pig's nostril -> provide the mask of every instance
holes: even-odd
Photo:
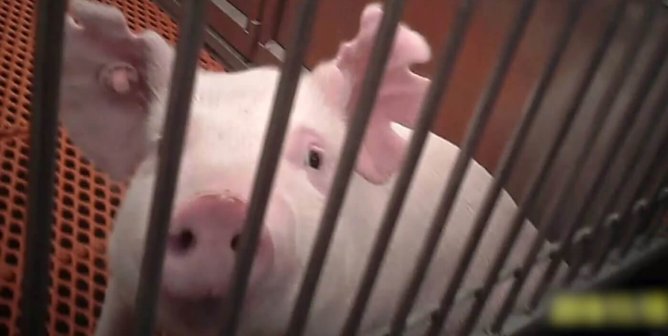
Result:
[[[171,249],[177,252],[184,253],[192,249],[195,244],[195,236],[191,230],[184,230],[171,237],[170,241]]]
[[[230,247],[235,251],[237,250],[240,238],[240,235],[238,234],[234,236],[233,237],[230,243]]]

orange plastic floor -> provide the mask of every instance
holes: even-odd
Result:
[[[106,281],[106,240],[111,230],[112,218],[123,195],[125,186],[110,179],[85,160],[61,128],[58,142],[53,236],[51,304],[48,324],[51,335],[91,335],[103,301]],[[21,295],[20,286],[22,276],[25,232],[28,153],[29,146],[28,131],[30,116],[30,92],[33,63],[35,0],[0,1],[0,335],[18,335],[19,304]],[[133,30],[153,29],[173,43],[177,40],[178,24],[150,0],[101,0],[121,8]],[[205,52],[201,52],[201,63],[205,68],[222,70],[222,66]]]

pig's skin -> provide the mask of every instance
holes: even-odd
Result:
[[[101,50],[81,49],[74,41],[76,33],[68,29],[65,61],[63,107],[60,118],[73,139],[98,166],[118,178],[131,178],[126,197],[117,213],[108,250],[111,275],[96,335],[125,335],[131,333],[133,304],[136,292],[157,158],[156,150],[163,119],[168,65],[173,51],[153,34],[152,57],[149,64],[131,64],[143,74],[150,95],[131,100],[129,94],[111,97],[104,92],[108,105],[95,108],[101,101],[76,90],[88,85],[75,76],[87,73],[80,58],[97,65],[115,61],[113,55],[101,60]],[[240,327],[240,335],[280,335],[285,328],[302,276],[344,136],[346,125],[328,90],[336,86],[313,73],[304,72],[300,81],[285,145],[285,158],[280,161],[265,224],[273,245],[271,262],[256,258]],[[279,73],[277,68],[262,67],[238,73],[215,73],[199,70],[195,86],[193,102],[175,200],[175,212],[197,195],[229,193],[242,200],[248,200]],[[383,180],[381,172],[354,173],[311,311],[307,335],[336,335],[348,310],[396,175]],[[431,133],[364,319],[362,330],[366,332],[388,324],[415,261],[458,150],[453,144]],[[187,293],[206,291],[224,296],[224,269],[231,269],[232,253],[211,256],[211,268],[192,266],[186,276],[164,276],[158,311],[158,326],[171,335],[218,335],[222,316],[221,307],[207,296],[195,296]],[[423,286],[415,312],[421,314],[435,308],[450,276],[491,177],[481,165],[472,162],[442,241]],[[468,289],[480,285],[517,206],[505,191],[501,196],[464,285]],[[324,153],[322,169],[316,172],[306,169],[303,163],[309,141],[316,141]],[[509,262],[518,265],[536,230],[527,222]],[[105,20],[87,21],[85,15],[95,18],[104,8],[75,1],[83,25],[102,24]],[[445,333],[453,335],[468,305],[458,304],[449,320]],[[124,137],[126,148],[105,149],[109,139]],[[407,129],[393,124],[404,140],[411,134]],[[91,122],[106,126],[101,133],[91,132]],[[493,308],[488,308],[480,320],[488,322]],[[491,298],[492,307],[501,302],[497,291]],[[85,8],[95,8],[98,13],[83,14]],[[148,105],[145,111],[139,106],[147,96]],[[172,265],[169,256],[165,262],[167,269]]]
[[[194,133],[194,129],[219,129],[239,122],[236,112],[246,111],[248,124],[265,125],[271,99],[256,99],[271,94],[278,72],[272,68],[262,68],[235,74],[201,74],[198,78],[198,93],[213,87],[218,95],[195,100],[176,203],[202,188],[211,188],[212,177],[222,159],[248,166],[259,150],[262,128],[244,128],[248,133],[225,137],[214,132]],[[394,181],[372,189],[361,176],[354,174],[348,196],[342,210],[342,216],[320,284],[316,302],[311,313],[311,324],[307,334],[318,335],[335,334],[345,314],[363,268],[368,252]],[[396,231],[366,317],[368,325],[378,326],[387,323],[419,250],[426,230],[457,154],[458,148],[449,142],[431,134]],[[278,171],[276,188],[282,190],[295,207],[299,228],[292,232],[290,251],[295,262],[283,267],[295,272],[281,272],[281,279],[272,284],[282,288],[253,293],[259,298],[255,303],[246,302],[248,327],[268,327],[259,334],[279,334],[281,329],[274,329],[273,323],[285,322],[291,307],[288,297],[296,294],[303,269],[315,231],[324,198],[303,182],[289,178],[289,169],[284,162]],[[110,247],[111,268],[115,273],[112,283],[123,289],[117,292],[127,304],[133,302],[137,280],[145,227],[125,223],[146,223],[150,198],[146,196],[154,178],[155,159],[151,158],[144,162],[130,184],[124,204],[118,213]],[[448,229],[434,260],[435,265],[445,265],[440,268],[433,268],[423,286],[422,297],[417,306],[423,309],[434,305],[454,267],[456,259],[491,178],[488,172],[477,163],[473,161],[466,180],[462,187],[464,198],[455,206]],[[492,217],[490,226],[480,246],[482,255],[477,256],[465,283],[468,289],[481,284],[492,256],[499,246],[515,208],[513,200],[504,192]],[[170,315],[164,304],[160,312],[162,325],[168,330],[181,330],[183,311]],[[316,93],[307,85],[309,78],[306,74],[297,99],[297,105],[312,104]],[[242,191],[247,195],[253,170],[257,168],[253,165],[234,175],[233,181],[245,181]],[[518,245],[524,247],[532,241],[535,231],[527,222],[518,240]],[[304,200],[293,199],[302,195],[290,195],[293,183],[310,191]],[[229,113],[217,113],[217,97],[225,97]],[[511,258],[511,264],[519,264],[523,250],[516,248]],[[212,149],[228,154],[224,156],[211,155]],[[241,144],[254,150],[235,151]],[[275,235],[287,234],[272,226]],[[398,126],[406,137],[410,134],[405,128]],[[182,334],[191,334],[186,328]],[[311,120],[315,126],[322,124]],[[266,105],[249,108],[256,104]],[[466,311],[456,310],[461,315]]]

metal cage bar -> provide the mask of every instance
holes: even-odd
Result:
[[[30,152],[27,244],[23,279],[21,333],[26,335],[43,335],[49,298],[49,268],[56,144],[57,144],[57,117],[66,1],[42,1],[38,5]],[[153,334],[164,255],[197,68],[197,61],[204,39],[205,0],[190,1],[185,8],[177,45],[135,307],[135,331],[139,336]],[[230,298],[225,308],[223,335],[235,334],[304,59],[309,45],[319,0],[302,1],[286,57],[283,64],[258,168],[254,180],[248,214],[235,261]],[[364,134],[373,108],[405,2],[402,0],[387,1],[358,100],[286,333],[302,335]],[[437,66],[437,74],[429,88],[409,145],[407,157],[384,213],[342,332],[344,335],[357,334],[363,315],[432,123],[448,87],[478,0],[461,0]],[[390,324],[390,336],[402,333],[473,156],[493,111],[522,38],[538,0],[523,1],[476,107],[448,182],[439,199],[438,208]],[[457,296],[501,191],[516,164],[518,156],[579,20],[585,1],[570,0],[568,14],[486,193],[480,212],[476,213],[472,229],[449,283],[433,316],[428,335],[440,334]],[[616,221],[623,225],[621,237],[611,237],[593,255],[595,276],[604,266],[609,254],[607,248],[617,245],[619,258],[625,258],[637,240],[650,239],[661,227],[660,222],[668,209],[668,172],[651,196],[651,202],[638,212],[636,205],[654,175],[661,174],[663,159],[660,154],[668,149],[668,132],[661,133],[654,155],[640,165],[643,173],[637,185],[628,185],[636,163],[642,157],[640,150],[623,167],[621,178],[606,201],[592,231],[611,230]],[[531,181],[529,191],[510,223],[510,229],[496,255],[482,287],[473,292],[474,305],[464,324],[463,335],[470,335],[516,240],[527,213],[532,207],[614,37],[629,1],[619,0],[599,41],[548,151]],[[512,273],[515,280],[490,331],[500,332],[515,303],[532,266],[536,261],[549,227],[571,191],[656,16],[658,2],[648,2],[634,38],[614,74],[573,168],[568,172],[567,182],[550,205],[546,225],[541,224],[523,264]],[[573,221],[569,222],[566,237],[549,256],[550,264],[530,302],[536,307],[556,274],[556,270],[573,240],[587,239],[576,232],[668,57],[668,43],[655,48],[651,61],[614,132],[612,143],[606,145],[605,159]],[[621,215],[610,219],[607,215],[616,206],[616,194],[633,187],[629,204],[624,205]],[[650,116],[654,119],[667,112],[668,84]],[[657,125],[650,120],[638,148],[649,144]],[[585,256],[576,259],[569,271],[566,284],[577,276]],[[638,224],[649,222],[644,236]],[[662,130],[668,128],[668,117],[663,116]],[[663,42],[668,37],[668,27],[662,33]]]
[[[644,242],[651,242],[652,239],[661,228],[661,224],[668,211],[668,173],[667,171],[661,184],[663,186],[657,190],[657,194],[655,198],[656,204],[655,210],[650,218],[650,224],[646,234],[644,238]]]
[[[579,284],[570,291],[585,292],[602,288],[607,288],[626,279],[636,271],[668,255],[668,241],[665,239],[655,239],[651,241],[640,250],[635,250],[626,258],[620,261],[619,265],[612,267],[606,266],[599,276],[585,283]],[[537,327],[544,321],[543,317],[549,312],[549,304],[544,300],[538,308],[524,314],[518,314],[510,317],[504,327],[502,333],[496,333],[493,335],[535,335]],[[490,332],[480,332],[475,336],[489,336]]]
[[[390,335],[400,335],[405,326],[406,320],[418,293],[425,275],[448,219],[473,154],[480,141],[481,137],[501,90],[516,51],[535,6],[537,0],[524,0],[522,5],[506,38],[499,60],[495,66],[494,71],[477,107],[473,119],[469,124],[465,139],[459,153],[445,189],[441,197],[437,211],[428,230],[423,247],[420,252],[417,263],[414,269],[408,285],[403,292],[401,299],[391,323]],[[440,329],[439,316],[446,316],[448,311],[441,311],[437,317],[434,325],[439,325],[433,331]]]
[[[608,148],[605,162],[609,164],[613,163],[620,148],[625,142],[626,136],[635,123],[637,114],[632,112],[639,109],[645,98],[642,99],[636,99],[637,103],[635,108],[630,108],[625,117],[618,125],[618,128],[615,133],[615,139],[612,145]],[[620,183],[612,194],[610,194],[609,199],[603,211],[602,216],[611,212],[614,205],[615,198],[614,196],[620,192],[629,176],[639,153],[635,153],[634,160],[627,162],[623,176]],[[569,275],[565,280],[567,284],[576,276],[579,269],[585,261],[588,249],[585,249],[585,253],[578,256],[575,263],[570,270]],[[604,220],[598,220],[596,225],[592,230],[592,235],[597,235],[602,228]],[[642,87],[638,91],[639,96],[646,97],[649,93],[649,83],[644,87],[647,91],[641,93]],[[659,119],[661,115],[662,109],[657,108],[652,116],[652,119]],[[650,122],[645,133],[652,132],[657,123]],[[608,165],[604,164],[601,175],[605,175],[609,169]],[[652,78],[654,82],[660,69],[656,68]],[[620,215],[610,219],[616,222],[621,222]],[[595,192],[592,190],[589,195],[588,200],[595,196]],[[600,265],[594,265],[594,271],[596,271]],[[668,36],[668,28],[663,35]],[[600,184],[594,183],[596,187],[592,188],[600,187]],[[581,219],[584,218],[584,213],[581,217],[577,217]],[[651,70],[648,70],[647,75],[649,75]],[[668,55],[664,51],[663,56]],[[599,180],[603,178],[600,175]]]
[[[627,219],[624,215],[613,211],[616,204],[617,198],[622,192],[632,174],[634,166],[636,166],[638,157],[641,152],[635,152],[632,160],[625,162],[624,170],[621,178],[615,186],[612,193],[608,194],[603,207],[599,214],[593,221],[595,224],[594,228],[590,230],[588,237],[596,237],[604,241],[595,251],[589,246],[592,244],[584,244],[581,253],[576,256],[572,265],[563,281],[563,285],[569,285],[579,275],[579,271],[586,265],[589,265],[589,273],[598,273],[604,261],[602,253],[604,248],[609,248],[608,244],[612,238],[610,235],[614,235],[618,227]],[[645,134],[652,133],[658,123],[648,123]],[[663,109],[657,109],[652,117],[659,117]],[[651,136],[647,136],[642,139],[643,142],[648,142]],[[616,157],[609,163],[613,164]],[[592,263],[588,264],[590,260]],[[589,260],[590,257],[594,258]]]
[[[370,119],[372,110],[376,100],[380,85],[393,43],[401,16],[404,4],[404,0],[390,0],[385,6],[385,12],[380,23],[371,53],[367,63],[367,68],[360,91],[360,97],[356,105],[344,142],[332,184],[316,235],[307,266],[287,330],[288,335],[301,335],[305,327],[311,304],[331,241],[345,194],[349,186],[349,182],[367,125]]]
[[[477,300],[483,288],[481,287],[476,287],[463,290],[458,294],[453,304],[456,305],[471,300]],[[513,278],[517,272],[521,272],[521,266],[510,265],[502,269],[497,279],[497,283],[506,281]],[[542,250],[536,258],[536,262],[542,262],[550,259],[550,255],[556,248],[555,246]],[[410,325],[414,325],[424,323],[425,320],[431,320],[430,314],[427,314],[409,319],[407,329],[410,329]],[[584,229],[580,229],[577,235],[575,235],[574,242],[577,243],[581,243],[585,235],[581,233]],[[489,330],[476,330],[473,334],[477,336],[481,334],[490,334]],[[523,320],[524,316],[514,316]],[[381,335],[381,333],[373,333],[373,335]],[[627,261],[623,261],[624,264]]]
[[[668,199],[668,170],[665,166],[661,168],[664,169],[663,174],[657,183],[657,187],[650,195],[648,208],[646,218],[647,216],[647,222],[644,228],[640,229],[639,236],[640,244],[643,245],[650,243],[654,233],[654,226],[657,213],[660,213],[662,208]]]
[[[158,162],[145,244],[145,250],[141,265],[138,289],[135,299],[136,312],[135,331],[137,335],[151,335],[154,331],[156,305],[160,286],[155,286],[161,282],[167,236],[181,161],[186,129],[190,114],[190,109],[199,53],[203,43],[205,0],[192,0],[186,6],[180,27],[180,37],[177,43],[163,129],[163,135],[160,145]]]
[[[579,173],[583,169],[587,159],[593,149],[594,144],[600,134],[601,128],[596,125],[603,125],[607,122],[609,115],[609,111],[617,100],[619,92],[625,83],[631,69],[635,62],[642,45],[646,41],[651,25],[655,18],[657,12],[655,3],[648,1],[646,4],[646,9],[639,26],[634,34],[634,38],[631,45],[627,47],[620,66],[614,74],[610,85],[606,91],[596,112],[586,137],[585,143],[590,145],[584,147],[578,156],[573,167],[568,173],[564,186],[552,203],[549,205],[547,213],[544,219],[550,221],[544,226],[548,229],[556,225],[557,215],[568,200],[576,184]]]
[[[589,209],[587,206],[597,194],[602,184],[604,175],[606,176],[620,146],[625,141],[625,136],[636,120],[636,113],[644,102],[652,86],[655,82],[668,54],[668,42],[660,45],[642,76],[641,82],[634,94],[631,102],[629,103],[624,115],[613,132],[613,141],[606,148],[601,167],[594,182],[586,193],[585,199],[578,208],[575,218],[566,225],[567,231],[563,242],[553,256],[553,258],[548,268],[545,272],[536,291],[532,296],[530,307],[535,307],[545,292],[545,288],[551,283],[555,275],[560,261],[568,250],[570,246],[572,237],[574,232],[577,227],[577,223],[581,222]],[[576,267],[579,259],[577,257],[574,264],[569,267],[567,279]],[[665,29],[664,36],[668,33],[668,28]],[[595,227],[593,231],[598,230]]]
[[[662,99],[657,105],[652,107],[654,112],[649,119],[645,128],[644,135],[640,140],[636,147],[631,159],[623,163],[625,166],[617,184],[613,192],[609,194],[600,216],[596,221],[602,221],[605,214],[612,213],[616,204],[617,198],[628,186],[635,168],[639,166],[645,169],[639,168],[642,172],[646,170],[648,175],[651,173],[651,162],[661,160],[653,160],[650,155],[643,166],[638,164],[641,158],[642,149],[650,145],[654,134],[659,130],[657,137],[663,141],[664,135],[668,133],[663,130],[662,123],[668,122],[668,108],[665,107],[668,102],[668,84],[666,88],[661,91],[662,95]],[[607,258],[608,254],[606,251],[611,248],[615,240],[615,233],[621,233],[623,225],[630,220],[627,216],[629,212],[625,210],[619,216],[620,225],[618,229],[613,227],[613,231],[608,234],[602,235],[603,244],[598,245],[598,248],[590,249],[586,249],[594,259],[589,273],[597,274],[600,269]],[[642,190],[640,188],[643,184],[638,184],[637,189],[627,208],[631,208],[635,201],[640,198]],[[580,256],[584,261],[587,257],[587,252]],[[661,157],[661,151],[658,151],[656,158]],[[592,234],[596,237],[598,232],[594,231]]]
[[[623,258],[630,253],[634,244],[643,240],[643,236],[647,233],[651,220],[656,212],[659,203],[657,194],[661,188],[661,183],[660,174],[665,170],[665,166],[668,162],[665,157],[661,157],[665,160],[662,163],[656,162],[654,170],[648,172],[644,177],[645,188],[651,186],[651,182],[654,182],[655,187],[651,189],[647,196],[629,203],[628,215],[634,217],[627,223],[621,223],[626,227],[623,234],[615,244],[619,244],[617,251],[609,251],[612,255],[612,262],[617,263]],[[659,181],[652,181],[652,177],[656,178]],[[629,230],[634,232],[629,236]]]
[[[267,131],[258,168],[253,185],[246,223],[241,234],[239,252],[236,257],[231,286],[231,296],[225,310],[224,323],[222,334],[233,336],[236,332],[240,312],[257,247],[261,228],[263,222],[270,193],[273,186],[277,165],[282,149],[296,91],[302,69],[302,64],[312,37],[312,31],[319,0],[306,0],[301,3],[293,33],[287,51],[286,58],[282,66],[280,76]]]
[[[666,159],[662,154],[668,152],[668,128],[664,126],[664,130],[662,142],[657,148],[647,169],[641,181],[639,182],[627,207],[622,213],[622,218],[633,213],[633,219],[629,220],[628,224],[624,221],[621,223],[627,227],[622,228],[622,235],[618,242],[613,241],[610,245],[615,245],[619,248],[617,256],[618,259],[624,258],[628,253],[639,231],[642,222],[647,222],[651,213],[649,210],[651,200],[641,199],[643,191],[649,186],[652,181],[652,176],[660,173],[660,169],[664,167]],[[663,113],[668,115],[668,108],[666,108]],[[668,98],[668,92],[664,94]]]
[[[353,335],[357,333],[361,321],[389,242],[391,238],[405,199],[418,162],[423,151],[425,142],[431,126],[437,115],[439,106],[449,86],[451,77],[461,48],[463,39],[467,32],[477,0],[463,0],[459,6],[455,19],[452,24],[451,32],[448,36],[441,56],[435,78],[429,88],[418,119],[414,127],[404,166],[400,173],[388,203],[379,229],[354,301],[342,330],[342,335]]]
[[[630,251],[632,245],[637,241],[642,245],[646,238],[648,243],[651,237],[643,237],[650,231],[652,220],[660,207],[664,199],[661,195],[662,192],[667,192],[666,186],[668,177],[668,162],[668,158],[664,157],[664,161],[659,166],[657,174],[657,181],[653,181],[655,186],[647,197],[646,209],[641,210],[643,211],[642,217],[646,220],[640,221],[639,227],[635,228],[636,232],[629,243],[629,247],[622,247],[627,249],[627,251],[622,249],[620,254],[627,255]]]
[[[515,159],[519,155],[521,147],[530,128],[530,124],[539,108],[544,94],[548,84],[541,86],[542,91],[530,108],[533,109],[527,119],[522,120],[519,138],[513,139],[510,150],[502,160],[495,174],[495,178],[490,186],[483,202],[482,209],[477,213],[474,221],[473,228],[466,241],[462,256],[455,270],[455,280],[450,283],[442,300],[440,309],[447,312],[454,303],[454,299],[458,291],[478,245],[481,239],[502,188],[511,173],[515,163]],[[552,60],[548,71],[554,71],[569,39],[579,15],[583,2],[575,2],[571,4],[566,27],[559,37],[559,45]],[[461,333],[468,334],[475,325],[474,319],[468,318]],[[445,318],[441,316],[441,320],[436,319],[435,323],[444,323]],[[550,81],[552,72],[547,74]],[[497,266],[500,270],[501,265],[500,261]],[[432,335],[437,334],[433,330]],[[478,295],[483,294],[478,291]]]
[[[531,180],[530,189],[519,206],[511,223],[511,229],[506,239],[511,242],[516,239],[527,212],[532,207],[545,179],[551,168],[551,162],[556,156],[577,113],[588,90],[617,31],[619,21],[623,15],[627,5],[627,1],[621,0],[608,20],[603,35],[591,57],[575,95],[563,120],[558,133],[550,149],[543,160],[538,171]],[[533,241],[520,270],[515,273],[515,278],[511,288],[503,303],[499,312],[491,327],[492,332],[497,333],[502,329],[503,325],[513,309],[516,300],[526,280],[546,237],[549,226],[539,222],[537,235]],[[583,165],[588,153],[593,147],[597,134],[587,134],[584,147],[570,173],[566,186],[574,182],[575,176],[579,170],[578,166]],[[607,88],[606,95],[609,99],[615,97],[621,86],[615,86],[618,81],[613,81],[611,86]],[[601,105],[594,118],[602,121],[607,115],[607,109]],[[623,79],[626,75],[626,69],[622,68],[614,75],[619,79]],[[628,67],[635,57],[626,57],[622,67]]]
[[[503,186],[512,173],[516,160],[544,100],[545,95],[552,81],[570,40],[575,30],[575,26],[581,15],[584,2],[577,0],[571,0],[569,6],[568,13],[564,24],[554,44],[553,50],[549,59],[526,108],[521,121],[504,153],[496,173],[496,178],[485,197],[483,209],[477,216],[473,226],[477,228],[488,221]],[[491,269],[487,276],[481,289],[476,293],[474,305],[471,309],[469,314],[462,327],[461,334],[465,336],[470,334],[478,321],[479,314],[484,307],[491,291],[521,228],[523,221],[517,221],[515,225],[511,227],[511,231],[502,244],[501,250],[495,254]],[[468,240],[476,239],[476,245],[480,238],[481,232],[477,236]],[[556,148],[561,141],[556,141],[552,147]],[[549,155],[553,159],[557,155]],[[564,139],[563,135],[559,139]]]
[[[58,135],[57,122],[59,110],[60,77],[62,64],[66,0],[53,0],[37,2],[37,23],[35,41],[34,77],[32,91],[29,164],[26,244],[21,305],[22,312],[21,331],[22,335],[46,335],[45,327],[48,311],[50,275],[49,271],[53,214],[56,152]]]
[[[619,225],[608,227],[612,232],[602,232],[604,228],[603,223],[606,219],[607,215],[613,213],[614,208],[618,197],[626,187],[631,177],[633,170],[640,158],[642,151],[638,150],[633,153],[632,158],[624,163],[623,171],[612,192],[608,194],[603,207],[599,215],[594,220],[595,226],[590,235],[605,240],[595,251],[585,245],[584,249],[578,257],[579,261],[575,263],[569,275],[565,280],[565,284],[570,284],[578,274],[578,268],[582,267],[590,256],[594,258],[590,271],[594,273],[598,272],[604,261],[604,255],[600,254],[609,247],[612,239],[609,235],[614,235],[617,227],[627,220],[623,213],[621,215],[615,216],[615,220]],[[662,120],[663,102],[661,102],[653,110],[651,117],[646,126],[644,132],[645,136],[640,141],[637,148],[643,148],[648,144],[657,127],[661,123],[653,121],[656,119]],[[632,127],[625,127],[627,134]],[[664,90],[663,95],[668,94],[668,91]]]

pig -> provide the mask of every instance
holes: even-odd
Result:
[[[119,9],[89,0],[70,1],[66,22],[59,119],[67,135],[93,164],[112,178],[129,184],[116,214],[107,251],[110,277],[95,335],[127,335],[132,331],[138,282],[174,54],[174,48],[154,31],[132,32]],[[157,327],[168,335],[215,335],[219,334],[239,236],[243,226],[280,72],[275,66],[260,66],[237,72],[211,72],[198,67],[170,224],[157,311]],[[368,59],[384,9],[375,3],[367,5],[361,14],[358,32],[352,39],[341,44],[336,56],[301,74],[281,156],[260,237],[241,314],[239,335],[282,335],[287,326],[332,181],[352,110],[356,103]],[[403,161],[404,152],[430,80],[411,71],[410,66],[430,60],[432,51],[422,35],[402,23],[398,29],[372,114],[354,169],[305,330],[305,335],[334,335],[339,332],[352,302],[386,204]],[[459,150],[455,145],[431,133],[429,137],[361,325],[360,334],[372,334],[388,326],[408,279]],[[445,289],[492,177],[479,163],[472,161],[446,229],[411,314],[411,321],[427,320]],[[465,289],[480,286],[516,208],[515,202],[504,190],[465,280]],[[537,232],[527,220],[509,259],[511,265],[519,264]],[[457,302],[443,332],[455,335],[467,313],[467,303]],[[494,292],[480,323],[490,322],[510,283],[507,279]],[[528,283],[534,285],[540,272],[532,272]],[[534,269],[544,270],[544,262]]]

